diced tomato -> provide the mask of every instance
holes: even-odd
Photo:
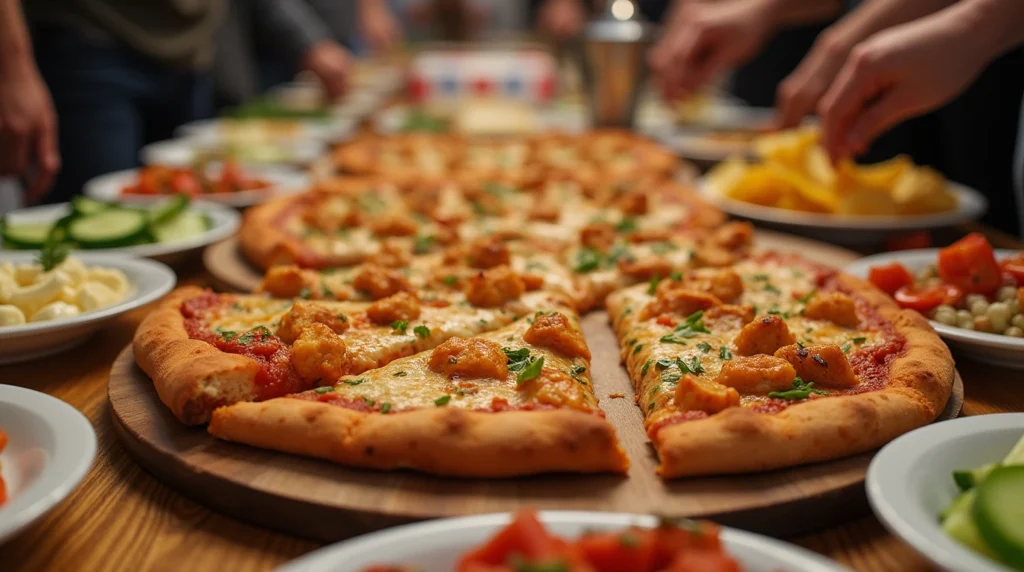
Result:
[[[202,190],[192,173],[186,170],[178,170],[171,176],[170,185],[172,192],[179,194],[185,194],[191,197],[199,196]]]
[[[902,307],[916,310],[920,312],[925,312],[943,304],[955,304],[964,293],[958,288],[950,284],[942,284],[921,289],[911,285],[899,288],[893,295],[898,304]]]
[[[497,566],[503,565],[514,554],[529,560],[545,560],[557,558],[565,552],[565,543],[549,535],[534,511],[524,511],[517,514],[512,522],[484,545],[468,553],[461,558],[456,569],[461,572],[481,569],[472,567],[479,564]]]
[[[932,246],[931,234],[927,231],[920,231],[898,236],[888,239],[885,243],[886,250],[893,251],[917,249],[928,248]]]
[[[668,314],[660,314],[656,320],[657,324],[673,327],[677,326],[677,320]]]
[[[692,522],[688,524],[693,528],[687,529],[672,525],[663,525],[652,531],[655,540],[652,559],[652,569],[661,570],[673,562],[679,553],[693,549],[714,550],[720,550],[719,529],[715,524],[701,522]]]
[[[989,294],[999,288],[1002,283],[1001,271],[991,246],[985,237],[978,233],[972,233],[950,246],[941,249],[938,258],[938,272],[943,281],[958,287],[962,292]]]
[[[897,262],[883,266],[872,267],[869,272],[868,278],[871,283],[891,296],[900,288],[913,285],[914,279],[910,272],[901,264]]]
[[[651,531],[636,529],[630,529],[619,533],[602,533],[586,535],[577,540],[576,545],[581,557],[597,572],[640,571],[652,570],[652,562],[655,539]]]
[[[683,551],[671,563],[665,572],[740,572],[741,568],[738,563],[720,550],[698,549]]]
[[[238,190],[244,187],[245,181],[245,177],[241,168],[235,160],[225,159],[223,163],[220,181],[225,186]]]
[[[1013,277],[1017,285],[1024,285],[1024,253],[1020,253],[1012,257],[1005,259],[1000,262],[1000,266],[1003,272]]]

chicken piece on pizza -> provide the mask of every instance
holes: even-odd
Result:
[[[474,306],[486,308],[497,307],[520,298],[526,290],[525,284],[518,274],[513,271],[507,266],[502,265],[478,273],[471,277],[466,288],[466,295],[468,302]]]
[[[804,313],[805,318],[825,320],[831,322],[840,327],[853,328],[858,325],[859,319],[857,315],[855,303],[851,297],[841,292],[834,291],[827,293],[818,293],[812,296],[806,306]]]
[[[215,411],[209,430],[216,437],[261,447],[323,458],[345,465],[385,470],[407,468],[443,475],[489,477],[523,475],[550,472],[625,472],[629,464],[612,428],[599,408],[590,382],[589,363],[580,350],[561,338],[550,337],[549,323],[542,322],[530,337],[544,345],[528,342],[525,335],[536,323],[524,319],[492,332],[472,337],[454,337],[431,350],[397,359],[382,367],[340,379],[336,384],[260,403],[241,403]],[[556,305],[544,311],[545,316],[564,315],[564,327],[579,333],[579,318],[567,307]]]
[[[719,373],[715,378],[715,382],[723,386],[732,388],[745,394],[766,394],[772,391],[783,391],[790,388],[797,374],[795,369],[787,360],[771,355],[758,354],[747,357],[738,357],[724,363]]]
[[[783,359],[791,364],[800,378],[806,382],[812,382],[821,387],[833,389],[844,389],[856,386],[859,382],[856,374],[841,347],[834,344],[823,344],[804,347],[795,344],[780,348],[774,355]]]
[[[286,343],[290,344],[294,343],[304,330],[315,324],[323,325],[336,334],[344,333],[350,326],[348,318],[344,313],[334,311],[326,306],[300,300],[296,300],[290,310],[283,315],[275,332],[276,336]]]
[[[713,381],[693,375],[688,374],[680,378],[674,394],[674,403],[677,408],[683,411],[701,411],[709,413],[716,413],[730,407],[734,407],[740,405],[740,397],[738,391],[734,388],[720,383],[717,379]]]
[[[481,269],[488,269],[503,265],[508,266],[511,261],[511,255],[508,245],[503,241],[494,237],[479,239],[469,245],[466,261],[470,267]]]
[[[766,315],[757,318],[745,325],[733,341],[736,353],[743,356],[752,356],[756,354],[765,354],[772,355],[781,347],[796,343],[796,339],[790,331],[784,320],[776,315]]]
[[[698,311],[703,311],[721,305],[721,301],[711,294],[682,287],[662,287],[657,291],[655,299],[646,304],[640,312],[639,319],[644,320],[655,318],[664,314],[673,314],[684,317],[691,315]]]
[[[391,324],[397,321],[407,321],[414,320],[421,315],[421,305],[419,299],[414,295],[407,292],[399,292],[391,296],[377,300],[366,309],[366,316],[374,323],[381,325]]]
[[[347,348],[341,336],[327,325],[317,322],[302,330],[300,335],[294,341],[290,360],[292,365],[300,376],[314,384],[324,381],[331,383],[339,379],[345,374],[347,369],[346,354]]]
[[[413,289],[406,276],[400,271],[372,264],[362,265],[353,279],[352,285],[356,290],[365,294],[370,298],[374,300],[391,296],[400,292],[408,292]]]
[[[685,287],[706,292],[716,297],[726,304],[732,304],[743,294],[744,288],[742,279],[736,271],[730,268],[702,268],[687,273],[684,280]]]

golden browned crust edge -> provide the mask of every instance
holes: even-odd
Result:
[[[207,423],[214,409],[240,399],[253,399],[255,395],[254,379],[260,368],[258,362],[243,356],[222,352],[204,341],[189,339],[179,307],[182,302],[203,293],[202,288],[187,286],[175,290],[161,301],[156,309],[145,318],[135,333],[133,347],[136,363],[152,380],[162,402],[185,424],[194,425]]]
[[[507,477],[550,472],[598,473],[603,472],[625,473],[630,463],[619,445],[614,428],[601,416],[568,409],[493,413],[475,412],[453,407],[441,407],[389,414],[360,412],[333,405],[290,398],[279,398],[260,403],[241,403],[215,410],[208,432],[219,438],[269,449],[325,459],[344,465],[378,470],[413,469],[433,474],[466,477]]]
[[[273,265],[285,262],[292,238],[274,223],[279,214],[297,200],[304,200],[302,194],[280,198],[252,207],[245,211],[238,235],[238,243],[242,253],[247,260],[258,268],[265,271]]]

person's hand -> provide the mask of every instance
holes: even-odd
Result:
[[[546,0],[538,13],[538,25],[543,32],[558,41],[562,41],[580,35],[586,19],[580,0]]]
[[[30,62],[10,67],[0,74],[0,151],[0,175],[13,175],[27,179],[26,199],[30,203],[36,202],[49,190],[60,167],[60,157],[57,145],[57,120],[50,94],[34,66]]]
[[[883,31],[858,44],[817,107],[822,120],[823,142],[833,160],[863,153],[874,139],[901,121],[938,107],[962,92],[980,72],[986,61],[984,55],[963,39],[966,34],[957,29],[959,25],[954,19],[929,17]]]
[[[773,29],[770,3],[760,0],[720,0],[715,2],[687,2],[673,14],[663,38],[650,54],[649,61],[654,72],[659,75],[667,97],[675,98],[697,90],[719,73],[752,57],[762,46]]]
[[[831,35],[826,31],[819,38],[795,70],[779,85],[776,98],[777,116],[777,128],[790,128],[800,124],[804,117],[813,113],[822,97],[840,72],[852,49],[852,45],[835,35]]]
[[[346,89],[350,62],[350,58],[348,52],[336,42],[330,40],[326,40],[318,43],[308,50],[304,57],[301,65],[302,69],[310,71],[321,80],[328,98],[333,101],[343,95]]]
[[[359,10],[359,28],[364,38],[372,51],[386,52],[392,50],[402,41],[402,30],[397,20],[384,3],[378,0],[364,0],[361,4]]]

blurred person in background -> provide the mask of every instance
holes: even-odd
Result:
[[[1024,92],[1024,74],[1019,73],[1024,60],[1019,50],[1005,54],[989,65],[962,94],[943,108],[893,128],[858,154],[871,163],[903,153],[909,154],[918,163],[934,167],[952,179],[982,190],[993,203],[984,221],[1008,232],[1016,232],[1018,223],[1013,204],[1012,165],[1021,97]],[[673,12],[661,41],[652,51],[650,61],[671,97],[692,92],[729,68],[749,62],[781,28],[834,18],[843,5],[831,0],[684,0],[681,8]],[[813,111],[856,45],[884,29],[903,24],[954,4],[957,0],[861,0],[849,12],[819,35],[809,53],[783,82],[763,86],[777,92],[776,102],[780,127],[792,127]]]
[[[220,0],[34,0],[24,3],[24,15],[21,0],[0,0],[0,173],[24,178],[29,201],[61,202],[70,199],[92,176],[136,166],[138,149],[146,142],[169,137],[177,125],[209,116],[212,111],[212,85],[210,76],[215,38],[225,7]]]

